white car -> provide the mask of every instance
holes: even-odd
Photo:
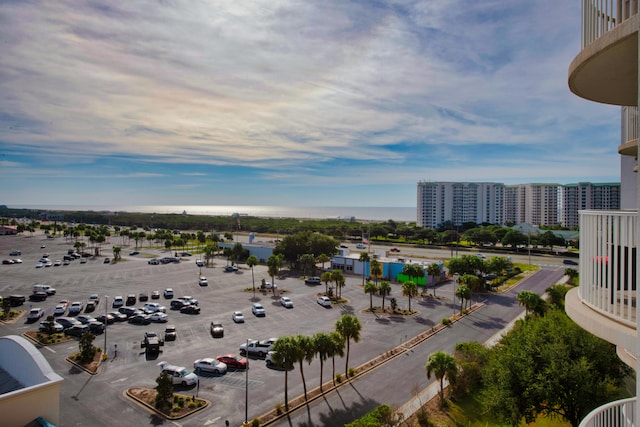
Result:
[[[331,307],[331,301],[328,297],[324,296],[322,296],[317,298],[317,303],[322,306],[325,307]]]
[[[356,246],[357,249],[366,249],[366,245],[362,243],[358,243]]]
[[[166,307],[159,304],[160,303],[153,302],[149,302],[144,304],[144,309],[148,310],[152,313],[159,312],[166,313]]]
[[[55,260],[54,264],[52,265],[56,266],[60,266],[62,265],[62,261],[60,260]]]
[[[254,303],[252,306],[252,313],[256,316],[262,317],[266,316],[266,312],[262,304],[258,303]]]
[[[270,289],[277,288],[277,285],[273,284],[270,282],[265,282],[264,284],[264,288],[266,289]]]
[[[69,307],[69,316],[73,316],[73,315],[81,313],[85,305],[81,302],[75,301],[77,302],[72,302],[70,306]]]
[[[87,263],[87,259],[86,257],[82,257],[80,260],[80,263],[85,264],[83,263]]]
[[[44,315],[44,310],[41,308],[35,308],[31,309],[27,316],[27,320],[32,321],[34,321],[40,318]]]
[[[112,303],[112,307],[115,308],[119,308],[124,306],[124,298],[121,296],[115,296],[113,301]]]
[[[293,308],[293,302],[290,297],[283,296],[280,300],[281,305],[287,308]]]
[[[208,281],[206,277],[202,276],[199,278],[199,282],[198,282],[200,286],[208,286]]]
[[[44,264],[51,261],[48,258],[44,257],[38,260],[40,261],[37,261]]]
[[[36,264],[35,268],[41,268],[45,265],[44,264],[40,262]]]
[[[217,374],[222,374],[226,373],[227,369],[227,365],[213,358],[205,358],[194,361],[194,372],[205,372]]]
[[[168,322],[168,316],[166,313],[162,312],[154,312],[149,316],[149,320],[153,322],[164,323]]]
[[[172,288],[166,288],[164,291],[164,298],[168,299],[172,299],[174,296],[174,292]]]
[[[174,385],[180,385],[185,386],[190,385],[194,385],[197,383],[198,379],[197,375],[183,367],[168,364],[167,362],[160,362],[159,365],[162,369],[162,373],[167,373],[170,378],[171,378]]]
[[[58,304],[55,308],[53,312],[54,315],[57,316],[61,316],[65,314],[66,310],[66,305]]]
[[[11,260],[15,263],[18,264],[20,264],[24,262],[21,259],[17,258]]]
[[[243,313],[239,311],[235,311],[232,315],[232,320],[236,323],[244,323],[245,320],[244,317]]]
[[[203,267],[204,265],[203,261],[200,259],[196,259],[196,261],[195,262],[198,267]]]
[[[53,322],[53,330],[56,332],[63,332],[64,328],[62,325],[56,322]],[[48,321],[44,321],[39,323],[39,331],[40,331],[44,332],[49,324],[49,322]]]
[[[96,306],[99,304],[100,298],[98,294],[91,294],[88,299],[90,301],[94,302]]]

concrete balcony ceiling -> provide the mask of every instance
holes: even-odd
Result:
[[[603,35],[583,49],[570,64],[568,81],[570,90],[578,96],[596,102],[622,106],[638,106],[638,31],[640,27],[640,15],[634,15]]]

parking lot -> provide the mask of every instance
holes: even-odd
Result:
[[[168,323],[176,326],[177,340],[166,342],[159,356],[148,357],[140,346],[145,331],[163,332],[166,324],[135,325],[124,322],[109,325],[106,334],[98,335],[94,344],[103,348],[106,339],[109,360],[103,364],[99,375],[91,376],[72,367],[64,358],[77,350],[77,341],[72,341],[43,348],[42,352],[56,371],[64,377],[60,401],[62,425],[111,425],[116,418],[128,426],[156,423],[148,412],[127,400],[122,394],[131,385],[155,387],[161,361],[192,368],[194,360],[230,353],[237,354],[239,346],[247,340],[331,331],[342,313],[356,314],[363,326],[360,343],[351,345],[350,367],[362,363],[432,326],[451,313],[452,307],[445,288],[437,290],[444,299],[433,301],[412,300],[412,308],[421,312],[411,317],[391,316],[380,318],[361,311],[369,307],[369,296],[362,291],[362,276],[349,276],[342,295],[350,302],[326,308],[316,303],[317,294],[324,291],[324,284],[308,285],[299,277],[276,278],[277,297],[270,291],[257,291],[253,298],[251,269],[242,264],[237,272],[225,272],[226,260],[218,257],[209,267],[198,267],[195,262],[198,256],[182,257],[179,263],[149,265],[148,259],[174,255],[164,250],[138,247],[139,255],[129,256],[134,247],[123,246],[120,237],[111,237],[112,243],[105,243],[100,257],[90,258],[83,265],[77,259],[66,265],[34,268],[44,253],[49,253],[51,261],[61,259],[74,244],[61,237],[50,239],[41,234],[32,236],[0,236],[0,258],[9,258],[11,250],[20,250],[22,264],[0,265],[0,295],[23,294],[28,296],[36,283],[52,286],[58,292],[41,302],[28,301],[20,308],[42,307],[46,316],[52,315],[57,302],[63,300],[87,302],[91,293],[101,296],[94,316],[110,311],[113,298],[157,290],[161,295],[157,301],[167,307]],[[185,426],[211,423],[238,425],[244,420],[246,372],[229,370],[226,374],[201,376],[199,386],[183,388],[178,386],[177,391],[211,400],[212,406],[179,422]],[[249,382],[249,420],[270,410],[284,399],[284,372],[268,368],[262,359],[250,359]],[[164,288],[174,289],[174,297],[191,296],[199,300],[200,314],[184,314],[169,308],[170,301],[162,296]],[[36,329],[38,324],[27,324],[24,317],[13,324],[0,325],[1,335],[17,334]],[[316,359],[310,366],[304,365],[308,388],[319,384],[319,364]],[[289,397],[295,396],[303,392],[298,370],[289,375]],[[111,249],[115,244],[122,247],[122,261],[104,264],[104,257],[112,258]],[[212,338],[209,327],[213,320],[224,324],[223,338]],[[256,266],[254,272],[257,289],[263,279],[270,281],[265,266]],[[260,302],[266,310],[266,317],[255,317],[250,310],[253,302]],[[401,297],[400,286],[394,283],[391,296],[398,298],[400,307],[406,307],[406,299]],[[245,322],[237,324],[232,321],[232,313],[238,310],[244,312]],[[290,297],[294,308],[284,308],[279,301],[281,294]],[[199,286],[200,271],[207,278],[208,286]],[[325,365],[324,381],[331,379],[331,369]],[[338,359],[335,367],[344,372],[344,359]],[[374,296],[374,304],[380,306],[381,300]]]

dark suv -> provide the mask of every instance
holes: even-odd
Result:
[[[11,306],[14,307],[22,305],[25,303],[26,299],[24,295],[10,295],[8,298],[9,301]]]
[[[190,303],[183,300],[177,299],[179,300],[172,300],[170,304],[171,309],[178,310],[182,309],[182,308],[187,306],[191,304]]]

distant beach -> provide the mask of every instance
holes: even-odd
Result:
[[[122,212],[142,213],[177,214],[221,216],[232,215],[277,218],[348,219],[353,217],[357,220],[384,221],[390,220],[402,222],[416,222],[416,207],[286,207],[280,206],[220,205],[182,205],[113,206],[91,205],[23,205],[21,206],[7,206],[11,208],[15,208],[69,211]]]

